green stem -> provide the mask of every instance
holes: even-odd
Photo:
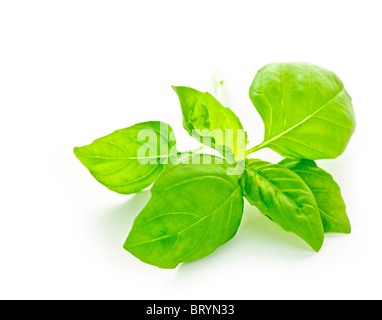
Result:
[[[215,70],[214,75],[215,96],[223,106],[225,103],[225,98],[224,81],[223,81],[220,73],[219,70]],[[247,150],[245,154],[246,156],[259,150],[265,147],[265,143],[262,143],[258,145],[248,150]]]
[[[194,149],[184,152],[185,153],[195,153],[202,150],[205,146],[201,145],[203,146],[197,147],[199,148]]]
[[[248,156],[248,155],[253,153],[265,147],[265,144],[263,143],[260,144],[246,151],[246,156]]]
[[[223,105],[225,104],[225,98],[224,81],[223,81],[220,73],[219,70],[215,70],[214,74],[214,78],[215,94],[217,100]]]

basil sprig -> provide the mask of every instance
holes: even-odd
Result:
[[[266,216],[285,230],[296,234],[314,250],[319,251],[323,244],[325,232],[350,233],[351,229],[340,188],[331,175],[317,165],[315,160],[336,158],[343,153],[355,129],[355,117],[351,99],[342,82],[334,73],[323,68],[305,63],[275,63],[263,67],[256,75],[249,92],[250,98],[263,120],[265,129],[264,140],[258,145],[247,149],[247,135],[238,117],[230,108],[226,108],[211,94],[186,87],[173,87],[179,99],[183,116],[183,125],[186,131],[200,142],[217,151],[221,156],[195,153],[199,150],[178,152],[173,131],[169,125],[158,121],[144,122],[112,133],[86,146],[75,148],[74,153],[96,180],[111,190],[123,194],[134,194],[152,186],[150,200],[136,219],[123,247],[143,262],[162,268],[174,268],[181,263],[195,260],[208,255],[234,237],[241,223],[244,198]],[[249,157],[253,152],[268,147],[286,158],[275,164]]]

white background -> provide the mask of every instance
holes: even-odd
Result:
[[[0,1],[0,165],[0,298],[9,299],[380,299],[382,282],[381,142],[382,112],[381,92],[382,88],[381,1],[222,1],[95,1],[14,1]],[[91,143],[94,139],[141,121],[160,120],[169,123],[175,130],[180,151],[199,146],[182,128],[180,106],[171,85],[183,85],[213,92],[212,74],[217,67],[226,81],[227,103],[242,120],[252,146],[263,140],[263,125],[248,96],[248,89],[258,69],[270,62],[305,61],[325,67],[337,73],[352,96],[358,124],[356,132],[344,154],[336,160],[318,162],[333,175],[342,188],[352,226],[351,235],[327,235],[322,251],[315,253],[301,240],[260,215],[256,209],[246,206],[243,222],[235,238],[206,258],[182,265],[174,270],[162,270],[142,263],[121,248],[134,220],[149,198],[148,190],[133,197],[113,193],[95,181],[75,157],[71,148]],[[279,160],[272,151],[260,151],[257,156],[270,161]]]

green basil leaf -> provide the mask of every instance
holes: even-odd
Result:
[[[284,230],[293,232],[307,242],[315,251],[319,251],[323,243],[324,237],[324,232],[318,207],[314,196],[309,188],[301,178],[295,173],[284,166],[274,164],[254,159],[249,159],[246,166],[246,173],[243,177],[242,182],[245,197],[250,203],[258,208],[262,213],[281,226]]]
[[[240,158],[245,156],[245,147],[247,143],[247,136],[239,119],[231,109],[225,107],[208,92],[201,92],[188,87],[173,86],[174,91],[176,92],[179,98],[183,115],[183,125],[189,134],[202,143],[217,150],[221,154],[228,159],[232,160],[236,157]]]
[[[76,156],[90,172],[96,180],[111,190],[123,194],[131,194],[139,192],[151,185],[163,170],[164,164],[167,160],[170,154],[177,154],[174,133],[169,125],[158,121],[151,121],[137,124],[131,127],[119,130],[99,139],[88,145],[74,148],[74,152]]]
[[[351,99],[342,82],[334,73],[323,68],[305,63],[276,63],[265,66],[258,72],[251,86],[249,96],[262,118],[265,126],[265,136],[264,141],[257,149],[268,147],[287,158],[324,159],[336,158],[343,153],[355,129],[355,117]]]
[[[284,159],[279,164],[287,167],[299,175],[309,187],[316,199],[318,207],[320,211],[324,229],[325,232],[350,233],[351,231],[351,226],[346,211],[346,206],[341,194],[340,188],[331,175],[324,170],[318,167],[313,161],[305,160],[296,160]]]
[[[124,248],[143,262],[162,268],[174,268],[180,263],[199,259],[213,252],[220,246],[231,239],[235,235],[240,224],[243,211],[243,198],[240,185],[237,176],[230,176],[226,174],[227,164],[206,164],[204,156],[198,155],[192,158],[200,157],[200,164],[189,164],[167,165],[164,171],[154,184],[151,190],[152,195],[146,206],[135,220],[133,226],[125,243]]]

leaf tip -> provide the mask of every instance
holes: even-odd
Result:
[[[313,244],[310,244],[311,248],[317,253],[320,251],[323,245],[323,238],[322,240]]]
[[[79,153],[80,147],[74,147],[73,150],[73,152],[77,158],[79,157]]]
[[[168,261],[152,261],[148,260],[143,257],[142,257],[133,250],[130,249],[134,248],[134,245],[129,244],[129,235],[123,246],[124,251],[125,250],[142,262],[156,267],[160,269],[176,269],[180,263],[176,263]]]
[[[83,158],[86,153],[87,152],[83,152],[87,150],[83,147],[74,147],[73,150],[74,154],[79,161],[80,159],[81,163]]]

